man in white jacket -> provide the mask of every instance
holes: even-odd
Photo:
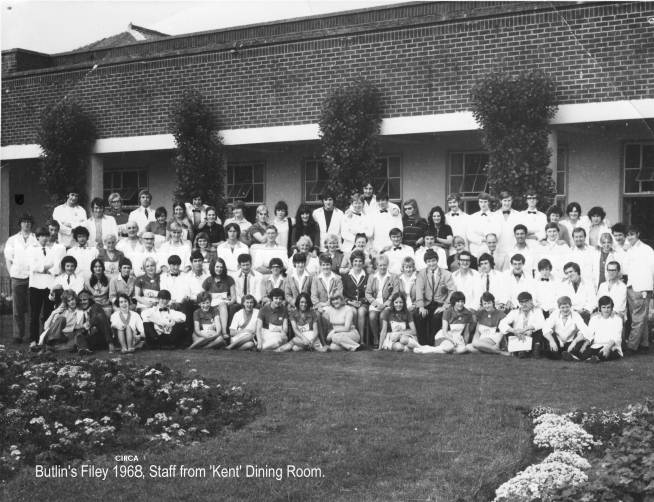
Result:
[[[339,209],[334,207],[334,195],[329,192],[325,192],[322,197],[323,203],[323,207],[314,210],[312,214],[315,221],[318,223],[320,230],[321,241],[323,241],[324,236],[331,234],[341,237],[341,227],[344,216],[343,212]],[[321,251],[325,251],[324,241],[320,244]]]

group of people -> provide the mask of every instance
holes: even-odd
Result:
[[[246,220],[244,203],[236,201],[223,223],[216,208],[205,204],[200,197],[173,205],[171,219],[165,207],[151,208],[151,193],[139,192],[139,207],[127,214],[118,193],[91,200],[89,218],[73,191],[45,225],[34,230],[31,216],[21,218],[19,232],[8,239],[4,252],[12,284],[14,339],[20,344],[26,336],[25,316],[30,310],[29,341],[33,350],[75,349],[84,355],[99,347],[128,354],[144,346],[290,351],[363,350],[369,348],[436,354],[478,352],[572,360],[606,360],[649,350],[648,316],[654,278],[654,250],[640,240],[640,229],[618,223],[610,227],[602,207],[593,207],[585,217],[578,202],[569,203],[564,214],[557,205],[542,213],[535,193],[526,193],[527,210],[515,211],[511,193],[499,193],[500,208],[492,212],[488,193],[478,194],[479,211],[466,215],[457,194],[447,197],[447,211],[435,205],[424,220],[414,199],[396,205],[367,182],[343,211],[335,207],[333,194],[325,193],[318,209],[302,204],[291,218],[286,202],[277,202],[272,216],[264,204],[257,207],[255,222]]]

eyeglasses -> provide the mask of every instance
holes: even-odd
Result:
[[[608,272],[618,272],[618,270],[616,269],[607,269]]]
[[[469,259],[459,259],[459,262],[468,263],[472,261]]]

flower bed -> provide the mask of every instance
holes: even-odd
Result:
[[[23,465],[46,464],[54,465],[106,452],[167,444],[177,445],[214,436],[226,427],[237,428],[249,422],[260,410],[260,402],[242,387],[223,384],[210,384],[198,376],[187,377],[164,366],[145,367],[118,359],[104,360],[58,360],[50,356],[30,358],[20,352],[8,351],[0,345],[0,480],[7,479]]]
[[[643,404],[631,405],[622,411],[609,411],[593,408],[587,411],[579,410],[563,415],[557,414],[551,409],[541,407],[532,410],[529,415],[534,417],[534,443],[538,448],[554,450],[539,463],[531,465],[503,484],[496,491],[496,502],[566,501],[573,500],[592,502],[599,500],[612,501],[654,500],[654,412],[650,410],[651,402]],[[587,460],[582,454],[589,455]]]

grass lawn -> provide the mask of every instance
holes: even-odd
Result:
[[[623,361],[593,365],[475,355],[439,356],[369,352],[338,354],[270,354],[178,351],[140,353],[134,358],[145,364],[160,362],[181,370],[196,369],[200,375],[243,383],[262,399],[266,411],[247,427],[205,442],[159,453],[129,452],[138,454],[140,464],[202,466],[212,464],[284,467],[288,464],[321,468],[323,477],[306,479],[246,479],[212,479],[116,479],[110,476],[106,481],[83,479],[35,479],[32,468],[25,470],[0,491],[1,500],[336,500],[413,500],[452,501],[487,500],[497,486],[530,460],[531,421],[523,414],[534,405],[545,405],[567,410],[577,407],[617,407],[653,396],[654,356],[640,356]],[[117,465],[113,457],[99,457],[90,462],[105,467]],[[9,341],[4,328],[0,343]]]

